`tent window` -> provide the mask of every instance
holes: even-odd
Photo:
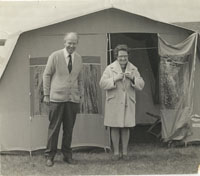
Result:
[[[83,114],[101,114],[102,108],[102,101],[101,103],[102,97],[100,88],[98,85],[100,79],[101,73],[101,63],[100,65],[101,57],[99,56],[82,56],[83,60],[83,67],[82,71],[83,85],[84,89],[82,90],[83,95],[82,100],[80,106],[80,113]],[[43,96],[42,77],[48,58],[49,57],[39,57],[35,58],[30,58],[30,75],[31,107],[31,115],[34,116],[39,116],[46,115],[48,114],[48,110],[47,106],[43,103]]]

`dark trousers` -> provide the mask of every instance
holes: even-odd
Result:
[[[79,111],[79,103],[67,102],[50,102],[49,113],[49,122],[50,120],[48,131],[48,136],[47,147],[45,151],[45,155],[53,159],[57,151],[57,147],[59,134],[61,124],[63,124],[63,130],[62,145],[61,149],[64,156],[65,157],[70,157],[72,156],[72,152],[71,145],[73,128],[75,123],[76,117],[76,115]]]

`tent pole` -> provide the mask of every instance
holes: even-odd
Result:
[[[32,116],[29,117],[30,121],[30,151],[29,149],[30,158],[32,158],[32,129],[31,124],[32,120]]]
[[[31,92],[31,72],[30,74],[31,70],[30,71],[31,67],[30,69],[30,63],[31,55],[29,54],[28,58],[29,56],[29,104],[30,114],[29,118],[30,122],[29,120],[30,124],[30,134],[29,132],[30,138],[30,144],[29,142],[30,148],[29,153],[31,159],[32,157],[32,125],[31,127],[32,119],[32,115],[31,111],[32,113],[31,104],[31,97],[32,99]]]
[[[108,42],[109,46],[108,44],[109,50],[108,49],[109,53],[109,64],[112,63],[112,56],[111,51],[112,53],[111,44],[111,40],[110,33],[108,33]]]
[[[30,149],[29,154],[30,158],[32,158],[32,151]]]

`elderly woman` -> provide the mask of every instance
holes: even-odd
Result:
[[[133,64],[129,62],[128,57],[128,49],[127,45],[118,45],[114,50],[114,57],[117,59],[113,63],[107,66],[101,78],[100,83],[100,87],[106,91],[105,113],[104,122],[104,126],[110,127],[111,133],[111,138],[113,146],[114,151],[114,155],[112,156],[113,160],[119,160],[120,158],[129,159],[127,154],[129,138],[130,134],[129,127],[135,127],[135,105],[136,103],[135,90],[142,90],[144,86],[144,82],[142,77],[140,75],[137,68]],[[122,151],[120,151],[119,147],[120,137],[122,144]]]

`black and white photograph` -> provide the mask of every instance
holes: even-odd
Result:
[[[20,176],[65,175],[189,175],[200,175],[200,34],[200,0],[194,0],[67,0],[49,1],[45,0],[19,1],[0,0],[0,175]]]

